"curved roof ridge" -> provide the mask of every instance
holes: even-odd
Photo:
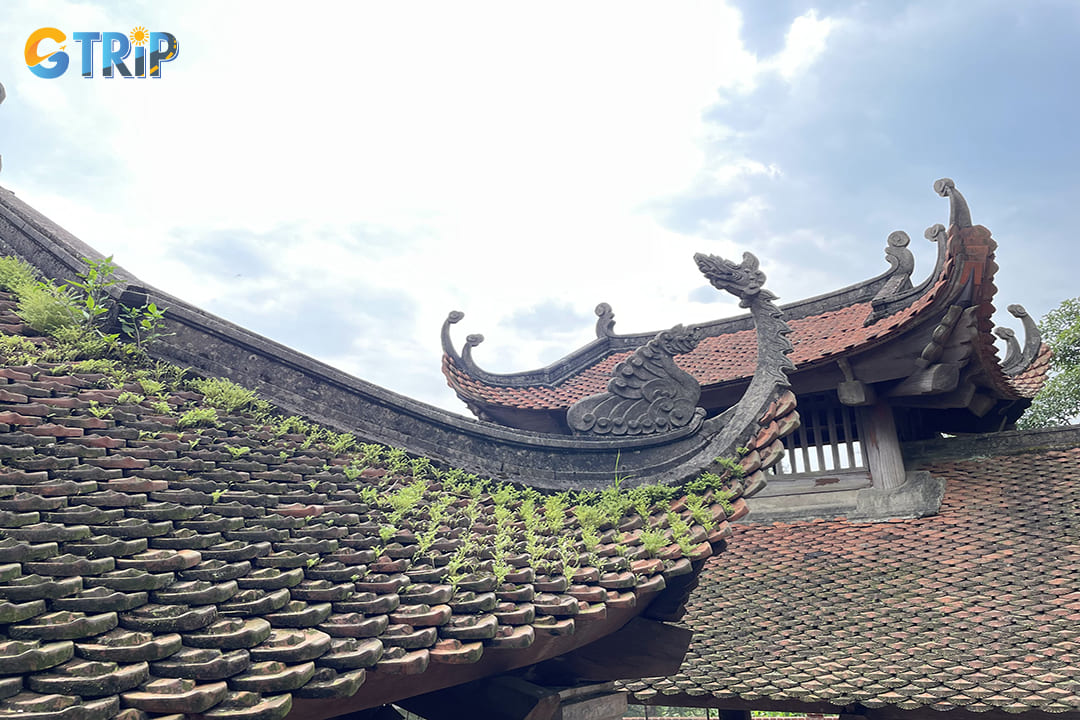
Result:
[[[601,316],[596,339],[541,368],[507,373],[496,373],[482,369],[472,358],[472,349],[484,341],[483,335],[469,334],[460,354],[450,338],[450,326],[460,321],[465,315],[459,311],[452,311],[442,326],[441,339],[444,353],[443,370],[451,387],[460,393],[470,395],[468,385],[457,382],[463,376],[489,386],[513,388],[557,387],[615,354],[635,349],[655,336],[656,331],[617,335],[609,330],[613,316],[608,305],[601,302],[596,313]],[[934,267],[926,278],[913,288],[909,282],[910,268],[905,273],[892,259],[893,246],[885,250],[892,266],[877,276],[848,286],[780,306],[789,322],[826,314],[873,301],[873,309],[867,307],[867,322],[873,322],[908,307],[933,288],[944,272],[946,249],[944,225],[936,224],[923,233],[927,240],[938,243],[938,254]],[[705,338],[733,334],[753,327],[749,313],[735,316],[686,325]],[[942,196],[949,197],[951,205],[965,202],[950,179],[937,181],[935,188]],[[896,291],[880,296],[900,274],[905,283]],[[908,237],[901,230],[889,235],[889,246],[894,245],[894,236]]]

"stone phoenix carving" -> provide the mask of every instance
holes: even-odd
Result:
[[[700,393],[700,386],[693,376],[679,368],[674,361],[675,356],[689,352],[696,348],[700,339],[698,330],[678,325],[661,332],[615,367],[605,392],[586,397],[573,404],[567,411],[567,423],[575,433],[599,435],[639,435],[665,432],[688,425],[696,418],[703,417],[704,411],[696,408]]]

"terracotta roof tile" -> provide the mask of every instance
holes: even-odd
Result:
[[[529,648],[573,648],[576,630],[611,621],[612,631],[647,606],[671,578],[694,570],[670,536],[658,559],[647,556],[641,534],[603,527],[594,550],[586,548],[575,516],[568,511],[562,531],[543,530],[544,552],[560,558],[546,568],[525,547],[524,516],[512,507],[502,516],[491,494],[451,496],[437,478],[406,465],[394,470],[375,467],[353,474],[344,457],[302,434],[279,434],[247,413],[221,414],[218,428],[178,431],[178,415],[203,401],[197,392],[172,393],[168,415],[150,401],[117,405],[121,392],[140,392],[140,387],[95,389],[102,376],[45,365],[0,369],[0,706],[0,716],[35,711],[34,718],[113,718],[124,707],[151,713],[205,713],[205,717],[281,718],[297,703],[352,696],[357,709],[387,701],[381,689],[401,674],[419,676],[412,688],[421,693],[427,667],[473,665],[491,648],[528,657]],[[732,532],[720,501],[705,505],[713,518],[707,531],[684,504],[671,507],[690,528],[691,558],[704,560]],[[505,585],[494,576],[492,552],[502,523],[514,524]],[[419,488],[412,512],[391,520],[385,499],[410,487]],[[0,325],[24,328],[0,295]],[[449,569],[459,548],[471,571]],[[567,581],[559,563],[582,563]],[[441,520],[424,515],[432,505],[444,508]],[[790,402],[778,405],[780,414],[795,412]],[[745,509],[736,501],[733,518]]]
[[[1080,597],[1080,448],[934,464],[925,469],[947,480],[946,495],[938,516],[870,525],[841,520],[739,526],[722,562],[710,562],[689,604],[685,624],[696,632],[681,671],[676,676],[626,684],[640,700],[672,705],[674,696],[700,687],[715,697],[760,698],[759,678],[784,677],[770,698],[841,704],[855,700],[869,707],[998,709],[1016,713],[1036,708],[1052,712],[1080,710],[1076,688],[1080,678],[1080,628],[1074,607]]]

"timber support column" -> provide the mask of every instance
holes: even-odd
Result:
[[[887,403],[880,401],[868,407],[858,407],[859,438],[863,446],[874,487],[884,490],[895,489],[905,482],[905,470],[892,409]]]

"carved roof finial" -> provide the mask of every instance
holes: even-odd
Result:
[[[1002,364],[1003,371],[1009,375],[1015,375],[1026,369],[1035,359],[1038,355],[1042,344],[1041,332],[1037,324],[1024,307],[1018,304],[1010,304],[1007,310],[1023,324],[1025,337],[1023,348],[1021,349],[1013,331],[1006,328],[997,328],[994,332],[1008,343],[1008,353]]]
[[[740,307],[747,308],[758,294],[768,295],[766,299],[776,299],[768,290],[762,290],[766,277],[760,266],[758,259],[751,252],[743,252],[743,262],[738,264],[720,257],[696,253],[694,257],[699,269],[715,288],[727,291],[740,298]]]
[[[615,335],[614,328],[615,323],[614,314],[611,306],[605,302],[601,302],[596,306],[594,311],[598,318],[595,329],[597,338],[613,337]]]
[[[903,230],[896,230],[888,236],[885,252],[886,259],[891,267],[891,274],[889,279],[876,296],[875,300],[893,295],[911,288],[910,278],[915,266],[914,256],[908,248],[910,237]]]
[[[1007,353],[1005,358],[1001,364],[1003,369],[1007,369],[1017,363],[1023,353],[1016,337],[1016,333],[1012,329],[1004,327],[998,327],[993,331],[997,336],[1006,342],[1007,346]]]
[[[955,226],[962,228],[972,227],[970,212],[966,201],[962,194],[956,189],[954,182],[951,178],[942,178],[934,182],[934,189],[940,196],[950,198],[950,227]]]

